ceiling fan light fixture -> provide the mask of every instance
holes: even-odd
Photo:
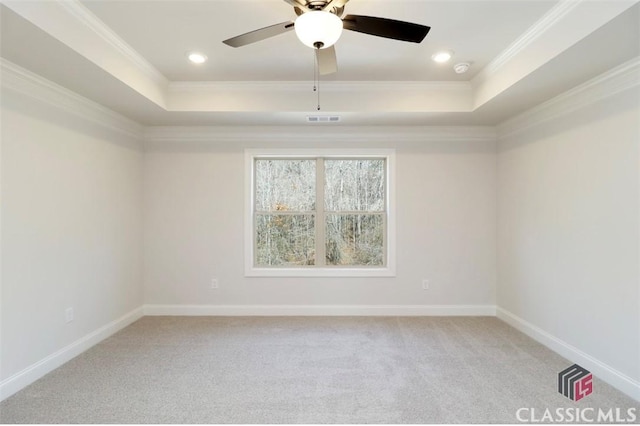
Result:
[[[316,49],[325,49],[332,46],[337,42],[341,35],[343,30],[343,22],[337,15],[323,11],[312,11],[303,14],[296,19],[295,24],[295,32],[301,42],[309,47]]]

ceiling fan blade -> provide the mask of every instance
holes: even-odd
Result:
[[[318,65],[320,75],[324,75],[331,74],[337,72],[337,60],[335,46],[330,47],[325,49],[316,49],[316,54]]]
[[[234,37],[223,41],[227,45],[235,48],[243,46],[263,40],[289,31],[294,29],[294,21],[288,21],[282,23],[263,28]]]
[[[430,30],[430,27],[412,23],[383,18],[355,15],[347,15],[343,20],[344,29],[391,39],[417,43],[422,42]]]

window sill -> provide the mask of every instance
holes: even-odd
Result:
[[[294,277],[298,278],[305,277],[350,278],[392,277],[396,276],[395,270],[387,267],[379,268],[251,268],[245,271],[245,277],[264,277],[262,278],[275,277],[285,278],[288,277]]]

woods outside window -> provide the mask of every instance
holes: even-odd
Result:
[[[366,151],[298,152],[246,151],[247,173],[246,274],[250,276],[394,276],[394,254],[392,249],[394,241],[392,175],[394,155],[391,151]]]

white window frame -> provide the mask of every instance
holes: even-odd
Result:
[[[395,203],[396,198],[395,183],[395,150],[388,149],[248,149],[245,152],[245,215],[244,238],[245,276],[250,277],[396,277],[396,236]],[[255,228],[254,211],[255,178],[254,171],[255,159],[285,159],[289,158],[302,159],[315,159],[319,157],[329,159],[333,158],[340,159],[386,159],[386,229],[385,242],[386,262],[384,266],[376,267],[363,266],[343,267],[330,266],[326,267],[313,266],[307,267],[285,267],[267,268],[255,266],[254,261]]]

